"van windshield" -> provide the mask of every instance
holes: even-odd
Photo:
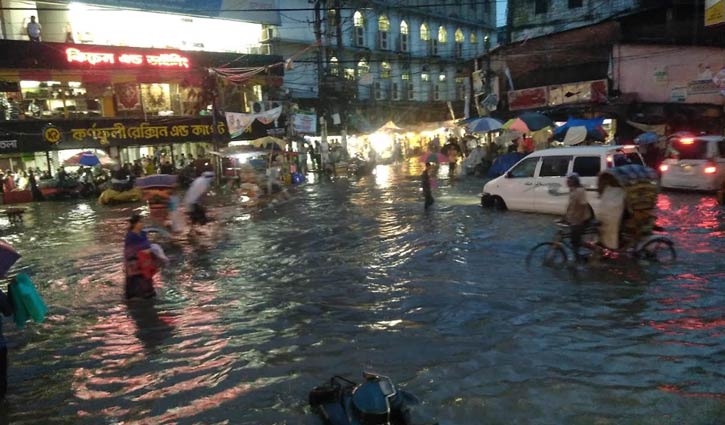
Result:
[[[693,139],[687,139],[685,140],[676,140],[671,143],[671,154],[679,159],[688,160],[707,159],[707,141],[699,139],[691,140]]]

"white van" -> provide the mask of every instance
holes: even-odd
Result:
[[[597,215],[599,203],[597,188],[597,177],[602,170],[622,165],[631,164],[643,165],[644,161],[635,146],[622,146],[607,145],[603,146],[590,146],[555,148],[535,151],[524,158],[508,170],[505,174],[490,181],[484,185],[481,202],[484,207],[490,206],[500,209],[563,215],[567,209],[569,189],[566,184],[566,176],[572,172],[578,173],[582,184],[587,190],[589,202]]]
[[[694,136],[690,137],[680,137],[671,139],[667,157],[660,166],[661,180],[661,187],[673,189],[685,189],[705,191],[715,191],[721,188],[725,179],[725,136]]]

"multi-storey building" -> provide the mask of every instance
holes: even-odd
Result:
[[[625,13],[631,12],[640,6],[640,0],[609,0],[605,1],[589,0],[508,0],[507,19],[507,28],[508,42],[514,42],[586,26]]]
[[[499,101],[494,115],[505,119],[526,110],[541,111],[558,120],[565,120],[569,117],[609,117],[618,125],[611,130],[622,140],[629,140],[644,128],[657,128],[660,132],[680,130],[722,132],[725,125],[723,105],[725,101],[725,32],[721,9],[706,10],[706,2],[695,0],[509,0],[508,28],[514,41],[498,48],[480,58],[479,62],[487,77],[479,94],[482,98],[494,93]]]
[[[496,1],[457,2],[443,1],[432,7],[435,2],[407,1],[346,1],[336,0],[318,1],[312,6],[305,0],[287,1],[282,12],[282,26],[265,28],[262,36],[269,48],[266,52],[295,58],[285,73],[285,86],[293,98],[314,104],[324,114],[339,114],[342,118],[342,124],[360,129],[389,120],[403,123],[451,119],[450,108],[458,118],[464,115],[464,100],[470,92],[471,60],[485,52],[488,46],[494,44]],[[310,47],[319,44],[320,49]]]
[[[281,57],[246,54],[250,46],[258,45],[262,24],[279,24],[276,0],[236,1],[234,10],[224,10],[221,2],[210,2],[145,0],[94,0],[89,4],[65,1],[45,2],[2,0],[0,54],[0,166],[4,168],[57,167],[74,149],[103,148],[124,162],[158,150],[199,155],[210,142],[229,140],[222,115],[212,116],[208,109],[239,111],[251,100],[261,99],[266,93],[278,90],[282,83]],[[211,78],[210,70],[221,67],[247,70],[245,78],[226,84],[222,78]],[[41,25],[40,41],[30,41],[27,30],[31,17]],[[260,127],[258,134],[248,133],[249,138],[267,135]],[[269,5],[259,12],[253,8],[265,3]],[[255,76],[248,70],[264,69]],[[215,97],[217,108],[208,108]]]

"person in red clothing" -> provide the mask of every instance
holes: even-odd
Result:
[[[151,251],[152,247],[146,233],[143,229],[144,225],[141,215],[135,213],[129,220],[129,228],[125,238],[124,247],[125,291],[126,298],[134,298],[136,297],[147,298],[155,297],[156,293],[153,285],[154,263],[154,257]]]

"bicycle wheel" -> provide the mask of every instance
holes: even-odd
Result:
[[[673,263],[677,257],[673,242],[669,239],[660,237],[651,240],[645,243],[637,252],[638,257],[645,260],[662,264],[666,264]]]
[[[543,242],[533,247],[529,252],[526,258],[526,265],[527,271],[538,266],[561,268],[567,264],[568,259],[565,251],[561,244],[552,242]]]

